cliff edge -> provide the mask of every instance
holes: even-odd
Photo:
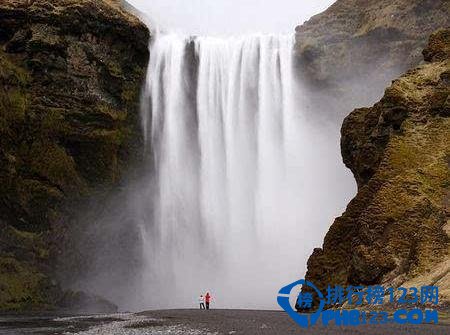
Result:
[[[352,170],[358,184],[358,193],[348,206],[344,214],[335,220],[324,240],[323,248],[315,249],[308,261],[306,279],[314,283],[321,289],[334,284],[345,286],[382,284],[393,286],[415,287],[425,285],[438,285],[442,304],[447,305],[450,299],[450,150],[450,29],[442,29],[432,35],[423,53],[426,64],[409,71],[397,80],[386,90],[383,98],[371,108],[355,109],[345,120],[342,127],[341,149],[345,164]]]
[[[429,36],[437,29],[450,26],[450,2],[446,0],[338,0],[325,11],[313,17],[302,25],[296,28],[296,52],[300,78],[311,90],[309,97],[313,114],[325,114],[326,118],[345,117],[348,112],[356,107],[372,104],[380,99],[386,86],[394,79],[422,62],[421,52],[425,47]]]
[[[76,211],[94,195],[100,199],[116,188],[134,160],[139,159],[140,135],[138,124],[139,96],[148,60],[148,42],[150,35],[147,27],[121,8],[118,1],[104,0],[9,0],[0,2],[0,310],[17,310],[48,309],[67,304],[55,273],[55,260],[60,253],[71,225],[75,225]],[[81,301],[83,294],[69,294],[69,299]]]

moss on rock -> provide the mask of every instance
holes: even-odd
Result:
[[[358,183],[358,193],[348,206],[346,212],[334,222],[325,238],[323,248],[316,249],[308,261],[308,270],[306,278],[324,290],[328,284],[351,285],[362,285],[383,284],[395,287],[409,285],[427,285],[442,284],[441,302],[444,306],[450,302],[450,269],[449,265],[450,239],[448,225],[450,214],[449,200],[450,172],[450,121],[446,105],[450,92],[450,87],[445,75],[450,69],[450,55],[447,51],[450,41],[447,28],[446,32],[440,31],[431,37],[430,44],[425,53],[432,62],[410,71],[393,83],[379,103],[370,108],[357,109],[345,119],[342,129],[342,153],[346,164],[352,171]]]
[[[9,0],[0,3],[0,198],[0,310],[22,310],[55,306],[62,293],[57,284],[56,259],[67,239],[67,232],[80,223],[75,220],[77,210],[96,194],[102,200],[119,185],[120,181],[136,160],[140,159],[139,144],[140,140],[138,118],[139,91],[145,75],[148,58],[147,44],[149,36],[148,28],[127,12],[116,1],[70,0],[38,0],[28,2]],[[14,240],[18,245],[12,246]]]
[[[296,63],[299,69],[298,76],[310,90],[307,95],[309,108],[316,118],[321,115],[327,120],[333,118],[340,121],[351,110],[358,106],[372,104],[382,96],[385,88],[390,82],[411,68],[419,65],[423,60],[421,53],[430,35],[439,28],[450,26],[450,7],[447,0],[337,0],[326,10],[296,28]]]

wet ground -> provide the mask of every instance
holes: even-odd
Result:
[[[193,335],[214,335],[241,334],[245,335],[300,334],[322,335],[333,334],[372,334],[376,335],[387,334],[423,334],[430,335],[450,334],[450,325],[446,324],[432,325],[398,325],[394,324],[350,327],[342,327],[332,326],[328,327],[318,326],[307,330],[299,328],[284,312],[272,311],[228,310],[211,310],[207,311],[193,310],[166,310],[162,311],[152,311],[135,314],[125,314],[82,316],[63,316],[53,317],[40,315],[28,316],[10,316],[0,317],[0,335],[38,334],[43,335],[68,335],[72,334],[87,335],[176,335],[180,334]]]

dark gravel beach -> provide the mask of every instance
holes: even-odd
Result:
[[[165,310],[161,311],[150,311],[139,314],[156,319],[164,319],[166,324],[183,324],[189,327],[199,329],[206,329],[213,334],[244,334],[248,335],[259,334],[312,334],[316,335],[335,334],[409,334],[425,334],[429,335],[436,334],[450,334],[450,325],[421,325],[417,326],[411,325],[406,326],[402,325],[381,325],[349,327],[343,327],[331,326],[329,327],[317,326],[311,329],[302,329],[293,322],[284,312],[272,311],[232,310],[211,310],[207,311],[193,310]]]
[[[329,326],[331,327],[316,326],[311,329],[300,329],[284,312],[272,311],[235,310],[213,310],[205,311],[184,309],[186,310],[172,310],[150,311],[135,314],[129,313],[124,314],[60,317],[43,316],[25,317],[0,317],[0,335],[20,335],[24,334],[45,335],[68,335],[73,334],[88,335],[223,335],[240,334],[244,335],[303,334],[325,335],[330,334],[367,334],[371,335],[400,334],[408,335],[421,334],[433,335],[450,334],[450,325],[446,324],[432,325],[381,325],[349,327]]]

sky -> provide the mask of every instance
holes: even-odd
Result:
[[[165,32],[174,32],[195,35],[239,35],[253,33],[292,33],[297,25],[301,24],[312,16],[321,12],[330,6],[336,0],[126,0],[148,16],[152,25]]]

